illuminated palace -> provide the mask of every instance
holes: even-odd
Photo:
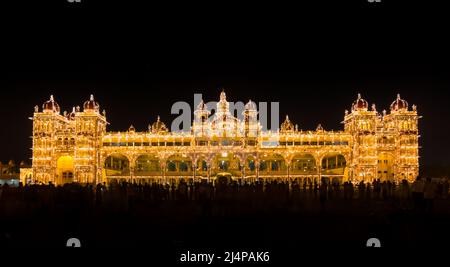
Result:
[[[196,108],[190,133],[171,132],[159,118],[145,131],[136,131],[133,126],[122,132],[107,132],[106,112],[102,111],[92,95],[81,107],[74,108],[72,112],[61,114],[59,105],[52,96],[40,109],[37,105],[33,116],[32,175],[26,182],[62,184],[70,182],[89,183],[108,183],[112,181],[123,180],[135,182],[148,182],[156,180],[168,182],[182,178],[189,179],[213,179],[223,176],[233,179],[269,179],[274,178],[343,181],[370,181],[377,179],[399,182],[404,179],[412,181],[417,177],[419,168],[418,123],[419,118],[415,104],[410,109],[407,102],[398,96],[390,106],[390,111],[377,112],[375,105],[370,106],[359,94],[349,111],[345,110],[344,129],[340,131],[327,131],[319,125],[317,129],[308,131],[300,130],[287,117],[278,131],[263,131],[259,121],[256,103],[250,101],[246,104],[242,120],[234,117],[229,108],[225,93],[222,92],[215,112],[212,116],[203,100]]]

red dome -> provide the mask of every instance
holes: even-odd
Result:
[[[397,94],[397,99],[392,103],[390,107],[391,111],[406,110],[408,109],[408,105],[407,101],[400,98],[400,94]]]
[[[85,111],[88,110],[99,111],[99,105],[94,99],[94,97],[91,93],[90,98],[91,99],[85,102],[84,101],[83,107]]]
[[[49,100],[47,101],[43,104],[43,111],[46,112],[55,112],[59,113],[60,112],[60,108],[57,102],[55,101],[54,100],[53,95],[51,95]]]
[[[358,95],[357,99],[353,102],[352,109],[354,111],[359,110],[363,110],[367,111],[368,107],[368,102],[362,98],[361,99],[361,94],[358,94]]]

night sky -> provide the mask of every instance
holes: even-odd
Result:
[[[205,101],[217,101],[222,87],[230,101],[280,101],[281,122],[286,114],[302,129],[315,129],[319,122],[327,129],[341,130],[344,110],[349,109],[358,92],[379,110],[387,109],[398,93],[411,105],[416,104],[423,118],[420,122],[421,146],[421,163],[428,165],[449,165],[450,159],[448,135],[450,112],[448,106],[450,85],[446,37],[443,28],[447,23],[442,13],[438,6],[380,4],[373,7],[365,1],[342,4],[323,2],[323,6],[253,5],[248,6],[225,4],[214,6],[183,6],[174,4],[170,6],[140,6],[128,4],[85,1],[76,7],[64,1],[54,3],[6,7],[0,22],[7,27],[2,34],[2,70],[0,75],[2,127],[0,131],[0,159],[4,162],[11,158],[17,161],[30,159],[31,155],[31,116],[35,105],[42,106],[52,93],[63,110],[70,111],[72,106],[80,105],[93,94],[107,114],[110,124],[108,130],[127,130],[131,123],[139,130],[146,130],[159,114],[168,125],[175,116],[170,114],[171,105],[177,101],[186,101],[193,104],[193,93],[203,93]]]

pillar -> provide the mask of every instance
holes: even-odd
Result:
[[[255,170],[256,178],[258,181],[259,177],[259,174],[260,164],[259,160],[255,160]]]

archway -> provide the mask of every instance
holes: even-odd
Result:
[[[136,158],[135,165],[134,175],[137,176],[157,176],[161,175],[161,165],[160,160],[156,155],[148,154],[144,154],[146,155],[141,155]]]
[[[166,164],[166,175],[184,175],[191,174],[192,170],[192,160],[188,156],[180,155],[172,155],[167,159]]]
[[[62,156],[58,158],[57,163],[57,176],[56,183],[59,184],[71,183],[75,181],[74,178],[74,162],[73,157],[69,156]]]
[[[213,166],[211,176],[215,176],[219,174],[223,175],[230,174],[234,177],[240,177],[242,176],[241,171],[240,161],[238,157],[235,155],[231,153],[223,152],[224,153],[217,154],[214,158],[213,162]]]
[[[252,176],[256,174],[256,158],[253,156],[248,156],[245,161],[245,175],[248,176]]]
[[[261,158],[260,162],[259,175],[259,176],[270,175],[286,175],[287,171],[287,167],[286,162],[283,156],[279,154],[264,154]]]
[[[341,154],[335,153],[331,153],[326,155],[322,159],[322,168],[321,173],[323,178],[329,182],[334,183],[341,183],[348,178],[348,172],[347,163],[345,157]]]
[[[106,177],[119,178],[128,178],[130,175],[130,163],[127,157],[121,154],[112,154],[105,159],[104,168],[104,170]]]
[[[202,178],[206,178],[208,175],[208,164],[207,159],[205,156],[201,156],[197,159],[196,166],[196,176],[198,176]]]
[[[290,178],[294,178],[299,179],[300,183],[304,183],[305,181],[310,182],[314,180],[314,176],[317,175],[317,166],[315,157],[311,154],[307,153],[294,154],[291,160],[290,174]]]

